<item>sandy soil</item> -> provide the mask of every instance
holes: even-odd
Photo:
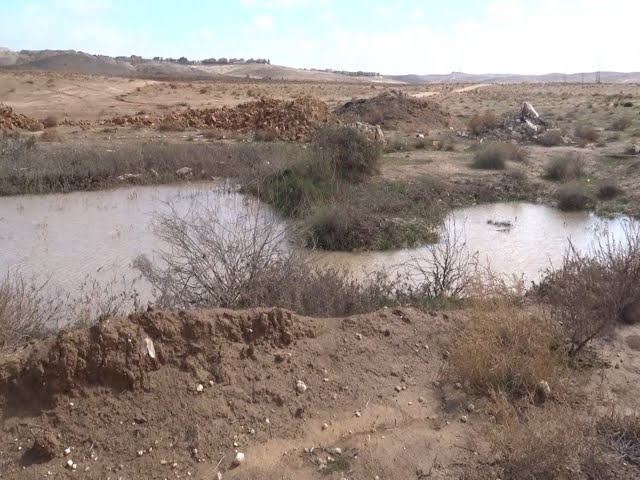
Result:
[[[411,309],[396,309],[347,318],[319,319],[300,317],[278,309],[244,311],[150,312],[106,320],[91,329],[60,333],[57,337],[10,352],[4,351],[0,363],[0,405],[3,421],[0,442],[0,472],[3,478],[182,478],[211,479],[217,470],[227,479],[326,479],[326,468],[336,469],[331,478],[370,479],[457,478],[491,462],[490,446],[483,435],[492,422],[486,399],[472,397],[448,383],[446,353],[451,332],[464,318],[465,312],[423,312]],[[601,358],[610,368],[594,370],[589,388],[596,407],[614,406],[634,411],[640,376],[640,358],[637,354],[640,327],[628,327],[601,348]],[[34,439],[48,438],[47,449],[33,450]],[[245,461],[237,468],[232,465],[237,451],[245,454]],[[147,338],[153,343],[155,359],[150,357]],[[65,465],[70,459],[77,466],[75,471]],[[305,383],[306,391],[297,388],[299,380]]]

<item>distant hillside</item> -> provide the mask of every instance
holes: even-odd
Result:
[[[157,59],[151,60],[136,56],[114,58],[101,55],[93,55],[72,50],[62,51],[50,50],[13,52],[7,49],[0,49],[0,69],[49,71],[100,75],[151,78],[155,79],[212,80],[226,78],[241,78],[325,82],[344,82],[361,83],[382,82],[399,83],[391,79],[346,76],[338,73],[314,71],[267,64],[263,62],[254,62],[205,65],[192,62],[187,63],[178,61]]]
[[[573,83],[579,83],[583,82],[592,83],[596,82],[597,78],[597,72],[575,73],[571,74],[553,73],[541,75],[497,74],[469,74],[458,72],[454,72],[450,74],[416,75],[404,75],[386,76],[386,78],[405,83],[412,84],[473,83],[471,84],[484,83],[560,83],[564,82]],[[623,73],[617,72],[600,72],[600,81],[603,83],[640,83],[640,72]]]
[[[489,74],[468,74],[460,72],[453,72],[449,74],[415,75],[350,76],[336,72],[302,69],[273,65],[262,62],[251,62],[207,65],[185,59],[147,59],[137,56],[113,58],[101,55],[93,55],[73,50],[24,50],[16,52],[0,47],[0,69],[51,71],[112,76],[194,80],[201,79],[241,78],[325,82],[375,83],[430,84],[455,83],[475,84],[482,83],[522,83],[595,82],[597,77],[595,72],[570,74],[552,73],[543,75]],[[625,73],[613,72],[600,72],[600,80],[604,83],[640,83],[640,72]]]

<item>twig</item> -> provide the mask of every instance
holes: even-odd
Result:
[[[225,456],[223,455],[213,470],[212,473],[215,473],[218,469],[223,460],[224,460]]]

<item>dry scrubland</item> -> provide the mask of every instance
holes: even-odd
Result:
[[[621,243],[602,242],[591,257],[568,251],[564,263],[531,289],[477,269],[458,239],[434,249],[437,265],[415,262],[427,280],[421,284],[383,272],[361,284],[339,271],[317,270],[295,248],[283,253],[278,246],[282,235],[292,235],[298,245],[340,250],[393,248],[432,242],[444,215],[452,208],[478,203],[518,199],[552,204],[566,210],[591,209],[604,214],[639,214],[640,88],[635,85],[588,85],[392,86],[399,91],[361,102],[390,90],[385,85],[247,82],[165,82],[40,73],[0,73],[0,100],[26,128],[3,129],[0,188],[2,195],[108,188],[123,184],[149,184],[232,176],[246,193],[262,199],[288,219],[287,230],[246,218],[233,237],[219,236],[211,211],[187,218],[170,215],[160,219],[160,234],[173,246],[161,264],[141,256],[134,264],[159,292],[156,306],[127,315],[132,292],[90,292],[81,298],[53,298],[17,275],[0,282],[0,317],[2,321],[0,474],[5,478],[210,478],[363,479],[632,479],[640,476],[640,423],[637,403],[640,367],[640,232],[632,225]],[[524,100],[532,103],[549,128],[536,138],[506,134],[501,125],[520,112]],[[387,144],[373,142],[359,130],[340,125],[357,120],[381,125]],[[49,327],[70,318],[82,322],[61,332]],[[238,467],[232,465],[237,450],[247,455]]]

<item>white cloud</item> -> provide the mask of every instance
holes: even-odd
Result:
[[[246,7],[298,7],[311,6],[318,5],[323,6],[328,4],[330,0],[241,0],[241,4]]]
[[[328,24],[334,22],[335,18],[335,16],[333,13],[329,12],[328,12],[326,13],[325,13],[320,16],[320,20],[324,23]]]
[[[258,15],[253,18],[253,23],[255,27],[264,32],[273,32],[273,17],[270,15]]]
[[[390,6],[386,5],[377,5],[375,8],[375,13],[380,16],[387,16],[391,14],[392,10]]]
[[[103,13],[111,8],[111,0],[64,0],[64,6],[66,10],[75,15],[94,15]]]

